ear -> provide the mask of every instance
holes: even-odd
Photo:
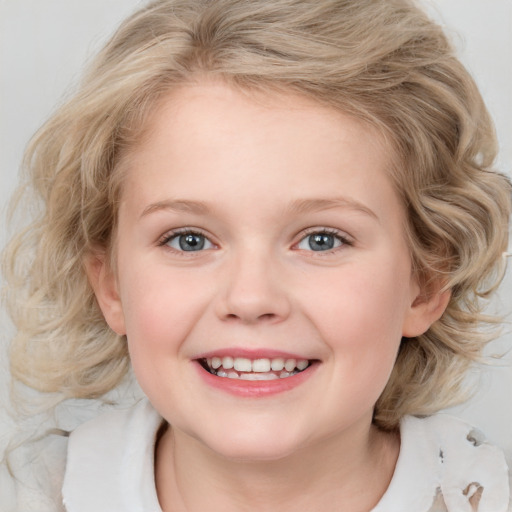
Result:
[[[98,303],[107,323],[113,331],[120,335],[126,334],[124,315],[120,298],[117,281],[114,273],[109,265],[107,256],[104,251],[93,251],[85,259],[84,263],[88,279],[94,292]]]
[[[415,290],[412,295],[411,305],[404,321],[402,332],[403,337],[412,338],[423,334],[429,329],[431,325],[441,317],[445,310],[451,298],[451,289],[443,289],[443,284],[440,280],[428,283],[428,286],[423,287],[417,284],[414,286]]]

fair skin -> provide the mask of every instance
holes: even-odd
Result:
[[[411,272],[410,254],[404,236],[404,212],[385,169],[391,160],[380,137],[369,126],[296,95],[243,93],[221,83],[205,82],[176,89],[165,98],[149,122],[147,135],[127,158],[116,242],[117,266],[115,276],[101,255],[88,262],[88,273],[103,312],[111,328],[127,337],[133,367],[139,383],[156,409],[170,425],[157,444],[155,474],[158,495],[163,511],[246,510],[370,511],[389,485],[399,452],[397,435],[381,432],[372,425],[373,408],[390,375],[402,336],[413,337],[425,331],[444,309],[447,295],[424,294]]]

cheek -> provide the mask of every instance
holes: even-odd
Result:
[[[158,367],[164,361],[163,356],[177,353],[209,302],[208,291],[203,279],[185,272],[160,266],[157,271],[155,265],[140,265],[132,264],[128,279],[121,288],[121,297],[132,364],[136,368],[141,360],[145,366]]]
[[[346,269],[338,279],[326,276],[325,281],[317,280],[314,285],[304,289],[303,302],[305,308],[310,310],[310,315],[314,318],[319,329],[334,333],[338,332],[348,334],[345,341],[356,340],[358,345],[369,343],[373,344],[379,339],[383,341],[387,339],[401,339],[402,323],[407,310],[408,298],[408,281],[399,271],[395,273],[390,268],[386,273],[362,270],[355,267]]]
[[[407,306],[409,293],[408,282],[408,274],[394,265],[390,265],[385,273],[373,268],[359,268],[355,266],[341,275],[338,281],[317,281],[315,286],[310,288],[310,298],[304,308],[308,308],[308,315],[313,321],[324,342],[332,353],[336,366],[336,372],[354,394],[369,393],[377,399],[386,383],[393,367],[402,336],[402,327]]]

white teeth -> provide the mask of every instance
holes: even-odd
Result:
[[[299,360],[296,365],[297,369],[301,371],[305,369],[309,366],[309,362],[306,360]]]
[[[250,359],[242,358],[235,358],[234,361],[234,369],[241,372],[251,372],[252,370],[252,364]]]
[[[271,363],[269,359],[257,359],[252,362],[252,371],[255,372],[269,372],[271,368]]]
[[[283,370],[284,366],[284,359],[280,358],[275,358],[277,359],[272,359],[271,364],[271,369],[274,371],[279,371]]]
[[[239,378],[242,380],[259,381],[270,380],[274,380],[278,378],[278,376],[274,374],[270,373],[242,373]]]
[[[294,359],[290,359],[286,360],[284,367],[286,370],[286,371],[290,372],[294,370],[296,365],[296,360]]]
[[[246,358],[234,358],[230,356],[221,357],[215,356],[206,359],[206,363],[213,373],[220,377],[239,378],[246,380],[269,380],[275,378],[284,378],[295,374],[299,371],[305,370],[311,363],[306,359],[296,359],[272,358],[274,359],[262,358],[253,360]],[[254,374],[262,376],[261,379],[258,377],[254,377]],[[240,376],[237,372],[241,372]]]
[[[224,368],[225,369],[229,369],[233,368],[234,364],[234,361],[232,357],[228,356],[227,356],[222,359],[222,365]]]

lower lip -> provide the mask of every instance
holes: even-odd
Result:
[[[299,386],[312,376],[318,366],[318,363],[313,363],[306,369],[292,376],[265,381],[250,381],[217,376],[204,369],[199,362],[195,361],[196,366],[201,377],[209,386],[238,397],[257,398],[262,398],[286,392],[291,390]]]

